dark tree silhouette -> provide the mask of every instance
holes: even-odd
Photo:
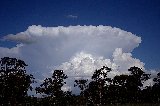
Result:
[[[110,96],[109,97],[109,101],[110,99],[111,103],[123,103],[127,102],[127,85],[129,76],[127,75],[118,75],[120,76],[116,76],[112,79],[112,83],[109,87],[108,91]]]
[[[140,68],[133,66],[135,67],[131,67],[131,68],[127,70],[131,72],[131,76],[130,74],[127,80],[127,81],[126,85],[127,83],[128,98],[130,102],[141,102],[141,97],[143,96],[141,91],[141,87],[143,86],[144,81],[148,80],[150,78],[150,74],[145,74],[143,70]]]
[[[74,86],[74,87],[77,86],[79,87],[81,91],[80,95],[84,95],[84,90],[88,88],[88,82],[87,84],[88,80],[87,78],[87,80],[83,79],[79,79],[81,80],[75,80],[76,85],[75,83]]]
[[[105,66],[104,65],[101,69],[95,70],[95,71],[92,77],[92,80],[89,84],[89,88],[84,92],[86,92],[86,96],[88,96],[88,100],[92,102],[94,104],[98,104],[102,105],[100,104],[105,103],[106,99],[106,94],[107,88],[109,84],[110,82],[111,84],[111,79],[107,77],[109,76],[107,76],[108,72],[112,71],[110,70],[112,69]]]
[[[141,97],[142,103],[153,103],[158,101],[154,101],[157,100],[154,96],[155,96],[155,93],[153,91],[153,87],[151,86],[147,86],[146,88],[142,90],[142,96]],[[157,91],[156,93],[158,93]]]
[[[65,103],[65,105],[74,105],[75,101],[75,97],[73,96],[76,96],[72,94],[72,91],[66,91],[65,90],[64,95],[63,103]]]
[[[63,100],[64,95],[65,97],[64,93],[65,94],[63,90],[61,89],[64,84],[66,84],[66,82],[64,81],[67,77],[68,76],[64,74],[63,70],[55,70],[52,76],[52,78],[46,78],[42,84],[41,83],[40,87],[37,87],[36,90],[37,93],[43,93],[49,95],[51,98],[51,100],[54,104],[61,105],[59,104],[63,105],[61,104],[61,100]]]
[[[88,102],[85,100],[87,100],[84,94],[86,93],[84,92],[88,87],[88,78],[87,80],[83,79],[78,79],[80,80],[75,80],[75,82],[74,87],[78,86],[78,88],[79,88],[81,92],[80,93],[80,98],[79,96],[80,100],[80,104],[82,105],[84,105]]]
[[[108,103],[110,101],[114,103],[133,103],[142,102],[143,93],[142,92],[141,88],[143,85],[144,81],[148,80],[150,75],[149,74],[145,74],[143,70],[140,68],[134,66],[127,70],[132,74],[128,75],[123,75],[115,76],[112,81],[112,83],[109,87],[108,91],[109,95],[109,99]]]
[[[154,103],[156,100],[159,104],[160,100],[160,71],[157,75],[157,77],[153,79],[154,83],[154,84],[152,88],[152,94],[154,95],[152,95]]]
[[[142,69],[134,66],[127,70],[131,73],[128,75],[117,75],[112,79],[108,77],[108,73],[113,69],[103,66],[102,68],[95,70],[90,80],[81,79],[73,81],[75,87],[77,86],[81,91],[80,95],[73,95],[71,91],[63,91],[61,87],[66,84],[65,79],[67,79],[67,75],[64,74],[63,70],[55,70],[51,78],[46,78],[40,87],[36,87],[36,93],[41,93],[47,96],[43,98],[39,98],[32,96],[32,97],[27,95],[27,91],[30,89],[32,90],[31,84],[34,83],[34,79],[33,75],[26,73],[25,67],[27,66],[24,61],[14,58],[5,57],[0,59],[0,65],[0,104],[7,105],[9,103],[13,106],[18,105],[18,103],[22,103],[27,102],[31,103],[30,105],[39,106],[37,105],[54,106],[79,105],[89,105],[93,106],[94,105],[121,104],[126,103],[130,104],[141,103],[160,103],[160,73],[158,73],[156,78],[153,79],[154,83],[154,86],[149,86],[142,90],[143,83],[150,78],[150,74],[146,74]]]
[[[27,74],[25,68],[27,66],[24,61],[15,58],[3,57],[5,58],[1,58],[0,63],[1,64],[0,67],[0,101],[4,103],[10,103],[12,105],[17,104],[15,103],[23,102],[24,99],[27,95],[27,91],[30,89],[32,89],[31,84],[32,83],[34,82],[34,78],[33,75],[30,74],[30,75]]]

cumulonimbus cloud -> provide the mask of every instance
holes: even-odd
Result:
[[[103,25],[97,26],[73,26],[65,27],[61,26],[55,27],[46,27],[38,26],[32,25],[34,26],[29,26],[27,30],[23,32],[21,32],[15,35],[11,34],[8,35],[4,37],[5,40],[9,40],[25,44],[29,44],[26,42],[33,42],[28,46],[36,46],[34,45],[42,46],[46,46],[46,50],[47,49],[54,50],[54,52],[61,52],[71,54],[71,56],[77,52],[84,51],[97,55],[108,56],[106,55],[111,56],[113,52],[116,48],[122,48],[124,52],[131,52],[134,48],[138,47],[139,43],[141,43],[141,38],[129,32],[121,30],[122,29],[117,28],[113,28],[109,26],[101,26]],[[51,48],[47,48],[47,47],[49,47]]]
[[[97,26],[79,26],[81,25],[64,27],[63,26],[53,27],[43,27],[39,25],[33,25],[28,27],[26,31],[15,34],[11,34],[4,36],[4,40],[14,41],[18,43],[16,47],[10,48],[0,47],[0,57],[9,56],[17,57],[24,60],[29,66],[28,68],[32,74],[36,77],[40,79],[51,76],[51,72],[56,68],[63,69],[65,73],[72,77],[85,76],[91,76],[94,70],[101,67],[105,65],[114,69],[114,71],[109,75],[111,76],[122,73],[126,73],[127,69],[132,66],[137,66],[144,69],[144,63],[137,59],[133,58],[131,52],[137,47],[138,47],[141,42],[141,38],[135,35],[130,32],[125,31],[118,28],[114,28],[109,26],[105,26],[101,25]],[[71,86],[71,83],[68,85]]]

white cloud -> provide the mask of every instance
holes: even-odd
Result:
[[[134,66],[136,66],[140,68],[144,69],[144,65],[146,65],[138,59],[134,58],[133,58],[131,53],[123,53],[122,49],[120,48],[115,49],[115,52],[113,54],[113,62],[118,65],[120,66],[120,70],[122,70],[122,71]]]
[[[16,58],[20,57],[19,49],[24,45],[21,44],[17,44],[15,47],[9,48],[0,47],[0,58],[7,56],[12,57],[18,57]]]
[[[66,74],[73,79],[69,79],[67,83],[70,85],[70,89],[74,90],[72,91],[77,91],[76,88],[73,87],[73,83],[75,79],[80,79],[82,78],[87,79],[91,79],[91,77],[96,69],[99,69],[103,67],[103,66],[107,66],[112,69],[112,71],[108,73],[108,77],[112,78],[117,75],[124,74],[130,74],[128,70],[131,67],[136,66],[140,68],[144,69],[144,64],[142,61],[141,63],[139,59],[134,59],[130,53],[124,53],[123,54],[122,49],[118,48],[114,51],[113,56],[113,60],[111,59],[106,59],[103,57],[94,57],[93,55],[82,52],[77,54],[73,57],[71,58],[69,62],[66,62],[59,66],[58,69],[63,69]],[[147,87],[147,83],[145,83],[146,85]],[[67,88],[69,87],[68,85]],[[74,79],[73,77],[74,75]]]
[[[0,57],[8,56],[17,57],[23,59],[29,66],[28,68],[33,75],[37,78],[42,79],[45,77],[51,76],[51,72],[55,67],[59,68],[63,68],[65,72],[70,76],[91,76],[94,70],[101,67],[101,66],[106,65],[114,69],[114,71],[109,75],[111,76],[122,73],[126,73],[125,69],[126,70],[131,66],[135,65],[144,68],[144,64],[138,59],[133,58],[131,52],[137,47],[138,47],[141,42],[141,38],[129,32],[122,30],[118,28],[113,28],[109,26],[105,26],[101,25],[97,26],[71,26],[65,27],[61,26],[55,27],[43,27],[39,25],[33,25],[29,26],[27,30],[19,33],[15,35],[11,34],[5,36],[3,39],[12,41],[19,42],[18,46],[14,47],[10,49],[8,48],[0,47]]]
[[[124,31],[118,28],[113,28],[109,26],[102,26],[102,25],[95,27],[97,26],[73,26],[65,27],[61,26],[57,27],[48,27],[36,26],[34,25],[29,27],[26,31],[18,33],[19,34],[13,35],[11,34],[4,37],[4,39],[9,40],[25,43],[31,41],[37,42],[31,45],[43,45],[47,47],[53,47],[49,49],[54,49],[54,51],[59,52],[66,52],[68,53],[69,51],[73,52],[68,54],[75,54],[76,52],[85,51],[89,53],[93,53],[97,55],[103,56],[106,55],[111,56],[111,55],[115,49],[116,48],[121,48],[126,52],[130,52],[141,43],[141,38],[129,32]]]
[[[78,16],[70,14],[71,15],[67,15],[67,18],[77,19],[78,17]]]
[[[113,63],[112,63],[110,59],[105,59],[102,57],[94,57],[93,55],[82,52],[81,52],[77,54],[71,58],[69,62],[61,63],[63,64],[58,67],[59,69],[63,69],[66,73],[66,74],[70,76],[81,77],[88,77],[90,78],[95,70],[100,68],[104,66],[106,66],[110,67],[114,69],[116,68],[116,65]]]

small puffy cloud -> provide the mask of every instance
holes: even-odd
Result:
[[[70,15],[72,14],[68,15],[67,14],[67,18],[77,19],[79,17],[75,15]]]
[[[70,76],[70,79],[74,79],[79,76],[84,77],[91,76],[94,70],[101,67],[105,65],[114,69],[114,70],[110,75],[111,77],[118,74],[125,73],[128,68],[135,65],[139,67],[144,68],[144,63],[137,59],[133,58],[131,52],[137,47],[138,47],[141,42],[141,38],[135,35],[130,32],[125,31],[118,28],[112,28],[114,27],[100,25],[98,26],[79,26],[81,25],[64,27],[63,26],[53,27],[42,27],[41,25],[35,26],[37,25],[33,25],[28,27],[26,31],[18,33],[14,35],[12,34],[7,35],[2,39],[18,42],[18,45],[10,49],[8,48],[0,47],[0,57],[8,56],[21,58],[29,65],[28,69],[36,78],[40,79],[51,76],[52,71],[57,68],[59,69],[63,69],[68,76]],[[69,82],[68,89],[74,83]]]

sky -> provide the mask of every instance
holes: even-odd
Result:
[[[160,51],[159,47],[160,43],[160,29],[159,31],[160,25],[160,0],[0,0],[0,57],[7,56],[16,57],[24,59],[29,65],[31,72],[37,73],[42,72],[41,74],[46,77],[51,70],[55,68],[61,68],[71,75],[74,70],[79,75],[84,76],[88,76],[94,71],[88,72],[87,70],[94,70],[101,67],[103,65],[107,65],[115,69],[111,76],[115,73],[118,74],[117,69],[122,72],[131,66],[135,65],[148,70],[160,70]],[[85,70],[83,74],[78,72]]]

